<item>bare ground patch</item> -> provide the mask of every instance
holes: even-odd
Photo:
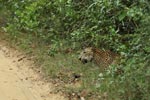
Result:
[[[34,64],[34,62],[23,54],[14,49],[7,47],[6,44],[1,42],[0,45],[0,77],[0,98],[4,100],[67,100],[63,95],[62,93],[53,93],[53,92],[55,89],[55,85],[50,83],[42,77],[40,70],[33,70]]]

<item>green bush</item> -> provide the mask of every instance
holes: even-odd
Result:
[[[28,0],[24,1],[24,0],[16,1],[3,1],[8,8],[12,14],[12,22],[15,29],[22,31],[29,31],[34,32],[31,34],[35,33],[46,41],[50,41],[54,38],[62,39],[62,38],[66,39],[70,42],[75,42],[73,43],[79,44],[76,42],[79,42],[84,45],[86,43],[88,43],[88,45],[92,45],[104,48],[110,48],[115,50],[115,48],[120,48],[119,46],[121,45],[121,47],[126,48],[126,46],[123,42],[128,39],[124,39],[123,39],[125,34],[134,34],[137,28],[138,30],[140,23],[140,21],[147,11],[147,5],[148,1],[144,0],[129,1],[119,0],[115,1],[105,0],[100,1],[98,0],[84,0],[80,1],[72,0],[61,0],[55,1],[53,0],[49,2],[49,0],[40,0],[36,1]],[[8,29],[12,28],[12,27],[8,27]],[[127,36],[127,38],[130,38],[130,36]],[[10,25],[11,26],[11,22]]]
[[[104,75],[104,81],[103,79],[101,83],[99,83],[101,86],[99,88],[104,91],[108,93],[109,97],[109,100],[115,99],[116,100],[149,100],[150,98],[150,94],[149,96],[150,90],[150,86],[149,84],[150,80],[149,76],[150,74],[149,68],[150,70],[150,65],[149,67],[150,61],[150,43],[149,45],[150,39],[149,40],[150,35],[150,31],[149,28],[150,22],[149,24],[150,18],[150,17],[147,17],[142,23],[142,28],[138,30],[141,33],[136,35],[135,35],[133,40],[131,41],[130,45],[130,50],[127,55],[126,59],[122,59],[122,64],[119,66],[118,67],[123,69],[124,73],[120,74],[121,75],[116,75],[116,73],[115,73],[117,69],[116,66],[113,66],[109,69],[108,69]],[[102,78],[98,79],[101,80],[101,79]]]

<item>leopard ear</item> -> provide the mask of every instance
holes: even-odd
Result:
[[[91,47],[92,51],[95,51],[95,47]]]
[[[83,49],[91,47],[91,44],[86,42],[85,42],[81,44],[82,48]]]

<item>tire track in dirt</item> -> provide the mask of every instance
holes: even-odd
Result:
[[[37,72],[32,69],[34,67],[33,63],[26,58],[25,55],[22,54],[15,50],[8,48],[7,47],[4,43],[0,43],[0,100],[66,100],[68,99],[64,98],[62,94],[56,94],[52,93],[53,89],[54,91],[55,89],[54,85],[43,80],[41,76]]]

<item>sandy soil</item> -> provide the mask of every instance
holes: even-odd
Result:
[[[0,43],[0,100],[68,100],[64,98],[62,94],[59,93],[55,94],[51,92],[55,89],[54,85],[43,80],[39,73],[38,73],[32,68],[34,67],[33,62],[24,55],[20,53],[16,50],[8,48],[4,43]]]

